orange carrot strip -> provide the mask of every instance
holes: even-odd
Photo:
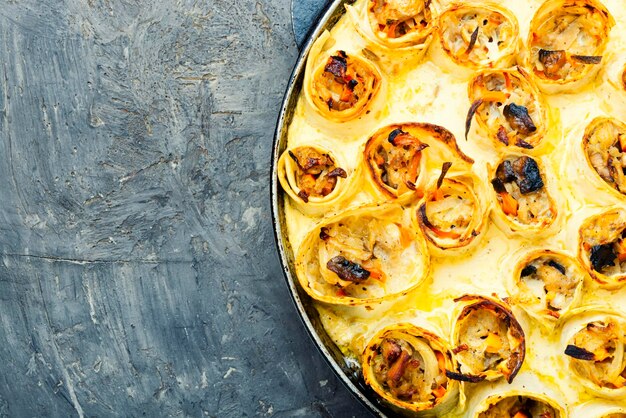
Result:
[[[393,23],[387,27],[386,33],[390,38],[394,38],[396,37],[395,34],[397,28],[400,23],[400,21],[395,21],[397,22]]]
[[[617,247],[617,257],[620,263],[626,261],[626,239],[623,239],[618,242]]]
[[[519,204],[509,193],[504,192],[499,194],[502,198],[502,208],[505,214],[510,215],[517,216]]]
[[[500,102],[504,103],[507,100],[510,95],[501,91],[487,91],[480,97],[482,98],[484,102]]]
[[[411,234],[410,231],[400,225],[398,225],[398,226],[400,230],[400,242],[403,248],[407,248],[412,243],[413,239]]]
[[[411,161],[408,168],[407,175],[407,180],[413,183],[415,183],[417,180],[421,158],[421,151],[420,151],[416,153],[414,157]]]
[[[503,75],[504,75],[505,83],[507,90],[512,90],[512,85],[510,77],[508,73],[506,72],[504,72]]]
[[[349,102],[353,94],[353,91],[351,90],[346,86],[344,86],[341,98],[340,97],[340,101],[347,102]]]
[[[437,398],[441,398],[445,395],[447,391],[445,390],[447,389],[442,386],[437,387],[439,388],[433,390],[433,395]]]
[[[492,333],[489,333],[487,338],[486,338],[485,342],[487,346],[485,351],[488,353],[497,353],[502,347],[502,342],[500,338],[496,335]]]
[[[438,236],[442,238],[444,238],[457,239],[461,237],[461,234],[451,231],[444,231],[434,226],[430,227],[430,229]]]
[[[438,351],[435,351],[435,356],[436,356],[439,368],[441,371],[445,371],[446,370],[445,359],[444,354]]]
[[[383,157],[381,155],[377,154],[375,157],[376,164],[380,167],[380,166],[384,165],[385,161]]]
[[[385,275],[383,271],[377,268],[366,268],[366,269],[370,274],[370,276],[369,277],[376,280],[385,281],[383,280],[385,276]]]

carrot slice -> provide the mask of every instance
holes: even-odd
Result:
[[[437,398],[441,398],[445,395],[447,391],[445,390],[447,389],[442,386],[437,387],[439,388],[433,390],[433,395]]]
[[[521,411],[519,411],[512,417],[515,418],[532,418],[525,413]]]
[[[391,38],[395,38],[396,36],[395,37],[396,30],[398,26],[401,22],[400,21],[396,21],[388,26],[386,32],[387,36]]]
[[[501,91],[487,91],[480,97],[482,98],[484,102],[500,102],[504,103],[507,100],[510,95]]]
[[[381,167],[382,166],[385,164],[385,160],[381,155],[377,154],[375,157],[375,159],[377,166]]]
[[[413,159],[411,160],[407,173],[407,181],[414,183],[417,181],[418,174],[421,158],[421,151],[417,151]]]
[[[368,268],[365,270],[369,271],[370,275],[369,277],[376,280],[384,281],[385,273],[381,270],[377,268]]]
[[[506,72],[504,72],[503,75],[504,75],[505,83],[507,90],[512,90],[512,85],[510,77],[508,73]]]
[[[497,353],[502,347],[502,341],[498,336],[493,333],[489,333],[487,339],[486,337],[485,342],[487,346],[485,351],[488,353]]]
[[[444,354],[438,351],[435,351],[435,356],[436,356],[439,368],[441,371],[445,371],[446,370],[445,359]]]
[[[617,257],[620,263],[626,261],[626,239],[622,239],[617,245]]]
[[[344,86],[341,98],[340,97],[340,101],[345,102],[349,102],[353,94],[353,91],[351,90],[346,86]]]
[[[410,246],[413,241],[412,235],[411,235],[410,231],[400,225],[398,225],[398,226],[400,230],[400,242],[403,248],[408,248],[406,247]]]
[[[502,201],[502,208],[505,214],[515,216],[517,216],[519,204],[509,193],[504,192],[500,194]]]
[[[461,237],[461,234],[451,231],[444,231],[434,226],[430,226],[430,229],[438,236],[442,238],[444,238],[457,239]]]

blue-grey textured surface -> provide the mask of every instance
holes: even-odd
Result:
[[[273,132],[281,99],[297,54],[290,16],[290,0],[0,0],[0,381],[0,417],[136,416],[217,417],[264,416],[362,417],[367,413],[337,381],[303,330],[284,283],[273,242],[269,205],[270,152]]]
[[[296,43],[300,46],[302,46],[310,29],[317,18],[325,8],[332,1],[328,0],[292,0],[292,17],[293,27]]]

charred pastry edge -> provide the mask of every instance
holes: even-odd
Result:
[[[319,216],[320,211],[327,213],[330,210],[339,202],[343,200],[350,192],[349,187],[357,176],[359,170],[353,170],[346,167],[342,167],[341,163],[332,151],[315,144],[305,144],[290,148],[285,149],[279,158],[277,166],[277,173],[280,185],[290,198],[296,207],[302,212],[312,216]],[[299,189],[296,184],[292,184],[293,175],[289,173],[289,168],[290,164],[295,164],[289,154],[295,149],[308,147],[313,148],[318,151],[328,155],[334,162],[337,167],[345,170],[347,178],[338,177],[333,191],[325,197],[312,199],[310,197],[307,203],[299,197]]]
[[[519,341],[518,352],[511,350],[512,355],[505,361],[510,362],[512,358],[516,357],[515,364],[508,377],[501,372],[491,370],[482,373],[486,376],[482,379],[494,380],[486,374],[492,371],[495,378],[502,376],[510,385],[519,372],[525,360],[526,344],[526,338],[522,327],[513,314],[510,308],[494,299],[478,295],[465,295],[454,299],[455,304],[463,301],[464,305],[455,319],[453,345],[457,345],[460,322],[474,311],[481,309],[487,309],[503,315],[508,323],[508,330],[512,337]],[[476,375],[466,374],[462,375],[470,378]],[[460,368],[461,361],[457,359]]]
[[[478,375],[464,374],[451,371],[446,369],[446,375],[449,379],[463,382],[474,383],[480,383],[486,379],[486,375]]]
[[[482,399],[476,409],[470,416],[474,418],[478,418],[481,413],[489,411],[491,407],[506,399],[516,397],[520,397],[528,399],[548,405],[557,412],[557,416],[551,418],[566,418],[569,416],[563,406],[556,400],[541,392],[535,392],[524,389],[511,389],[489,394]]]
[[[532,47],[534,35],[539,27],[544,24],[549,16],[559,12],[568,7],[576,7],[581,5],[590,10],[596,10],[604,16],[605,20],[605,35],[601,41],[593,56],[602,56],[605,54],[611,30],[615,24],[615,20],[607,9],[600,1],[592,0],[546,0],[535,13],[530,23],[529,33],[526,43],[526,47],[528,51],[539,47]],[[537,64],[531,53],[526,55],[526,67],[531,69],[530,73],[536,78],[541,89],[549,94],[561,91],[572,91],[592,80],[600,69],[600,65],[588,65],[575,79],[557,79],[555,80],[539,76],[534,70]]]
[[[374,183],[377,190],[382,193],[388,198],[398,198],[402,197],[394,193],[385,185],[380,185],[381,181],[376,174],[376,167],[372,166],[371,159],[369,155],[372,148],[377,144],[378,140],[387,141],[389,134],[398,129],[406,132],[414,129],[428,132],[436,142],[439,142],[448,147],[453,154],[465,163],[471,165],[475,161],[461,151],[453,134],[445,128],[441,126],[428,123],[410,122],[406,123],[396,123],[385,126],[379,129],[373,134],[368,139],[363,150],[364,162],[369,179]],[[430,146],[429,141],[423,140],[423,138],[417,137],[421,142]],[[421,171],[417,179],[422,175]]]
[[[499,4],[492,1],[487,0],[482,2],[458,2],[453,4],[441,13],[437,30],[441,50],[456,65],[474,70],[482,68],[498,67],[507,66],[515,61],[515,56],[518,50],[519,32],[519,24],[515,15],[508,9]],[[499,13],[512,27],[513,36],[510,43],[503,48],[499,47],[500,56],[495,60],[477,63],[470,61],[463,61],[459,60],[458,56],[452,54],[443,39],[443,21],[447,14],[458,14],[457,12],[465,13],[475,9],[480,9]],[[474,45],[463,50],[462,57],[473,50]],[[476,37],[478,34],[475,30]]]
[[[620,207],[615,206],[605,211],[586,218],[580,226],[578,234],[578,257],[579,261],[583,266],[588,274],[599,287],[611,290],[617,289],[626,285],[626,273],[616,276],[607,276],[597,271],[591,266],[590,253],[584,247],[586,242],[584,229],[585,230],[593,223],[600,219],[608,216],[617,215],[621,225],[626,229],[626,210]]]
[[[425,8],[429,9],[431,14],[431,21],[427,23],[427,27],[424,31],[407,34],[399,38],[391,38],[380,36],[380,31],[376,29],[377,24],[374,14],[371,10],[371,0],[363,1],[363,11],[360,12],[365,16],[361,23],[367,25],[367,30],[378,44],[390,50],[422,48],[426,48],[429,44],[433,33],[437,27],[439,16],[439,0],[424,0]],[[357,25],[357,32],[361,32],[362,30]]]
[[[313,227],[305,236],[295,256],[295,270],[299,285],[309,296],[318,301],[335,305],[359,306],[377,303],[386,300],[390,300],[402,295],[405,295],[421,285],[430,275],[431,269],[430,255],[425,240],[420,231],[414,230],[408,221],[401,224],[412,233],[412,239],[419,253],[419,260],[423,265],[423,269],[418,272],[406,288],[394,293],[388,293],[379,297],[357,298],[357,297],[322,294],[311,287],[308,269],[306,265],[308,253],[318,247],[318,240],[325,241],[320,235],[320,230],[329,225],[354,216],[369,216],[387,221],[391,219],[397,219],[389,213],[396,214],[400,220],[404,221],[404,210],[401,205],[394,203],[379,203],[375,204],[367,204],[352,208],[324,219]]]
[[[438,240],[431,236],[431,231],[426,231],[431,229],[430,223],[425,214],[426,204],[432,196],[434,194],[432,188],[428,189],[414,211],[416,222],[420,227],[427,242],[443,251],[452,251],[470,247],[477,238],[479,236],[483,234],[486,226],[487,212],[486,206],[480,197],[477,190],[479,180],[471,174],[458,173],[460,174],[454,174],[442,180],[442,183],[448,181],[465,186],[471,193],[474,202],[474,208],[470,223],[467,229],[456,241],[459,245],[443,245]],[[474,214],[478,215],[477,220]]]
[[[519,295],[519,284],[522,280],[521,276],[524,269],[536,260],[543,257],[550,258],[555,258],[566,259],[570,267],[576,269],[580,275],[580,279],[574,291],[572,300],[568,307],[564,308],[557,318],[553,316],[532,310],[524,303],[517,301],[514,304],[521,306],[531,317],[537,315],[543,320],[559,321],[570,311],[576,308],[582,295],[582,291],[587,274],[586,270],[580,264],[576,258],[564,252],[547,249],[540,249],[529,252],[523,256],[517,263],[513,273],[513,282],[515,289],[511,293],[514,299]],[[559,263],[567,270],[568,266],[564,266],[564,263]]]
[[[370,107],[379,95],[384,80],[381,72],[377,65],[362,54],[351,51],[343,52],[351,59],[358,60],[374,74],[375,78],[372,88],[367,97],[363,102],[361,106],[357,106],[364,98],[359,99],[354,107],[349,108],[342,111],[329,111],[327,104],[319,107],[314,87],[315,80],[319,73],[324,71],[329,57],[335,55],[334,45],[328,49],[324,49],[325,44],[331,37],[330,32],[326,31],[320,35],[311,48],[307,59],[302,89],[304,93],[306,100],[313,109],[322,117],[326,120],[337,123],[344,123],[353,121],[359,119],[362,115],[367,114]]]
[[[549,116],[548,106],[538,87],[529,74],[523,67],[518,65],[507,69],[492,68],[477,71],[468,84],[468,97],[471,102],[475,94],[476,84],[480,77],[486,77],[496,74],[502,74],[506,73],[511,77],[516,78],[528,88],[528,92],[534,99],[542,120],[533,120],[537,130],[526,139],[537,137],[537,145],[529,147],[519,142],[514,144],[504,145],[497,137],[498,132],[491,132],[483,119],[477,116],[478,110],[484,102],[479,98],[473,101],[468,112],[465,125],[466,129],[466,140],[471,130],[471,123],[475,119],[481,130],[490,138],[492,142],[497,148],[529,150],[534,150],[541,149],[546,135]]]
[[[495,166],[488,170],[489,174],[489,182],[496,177],[497,168],[506,160],[513,158],[527,157],[533,159],[537,164],[542,177],[543,187],[550,203],[550,208],[554,216],[548,221],[543,221],[537,224],[523,224],[503,212],[502,206],[497,199],[498,194],[490,183],[489,187],[492,199],[497,209],[492,211],[492,218],[498,227],[501,229],[500,223],[505,224],[512,233],[530,233],[530,232],[543,234],[549,232],[550,228],[557,224],[557,220],[560,215],[556,201],[552,194],[551,183],[547,178],[548,173],[541,157],[537,156],[527,155],[519,152],[515,152],[511,150],[500,158]]]
[[[626,124],[617,118],[605,116],[595,117],[591,122],[589,122],[585,128],[582,141],[581,143],[582,153],[589,169],[599,185],[601,185],[603,190],[608,190],[613,195],[621,199],[626,199],[626,191],[623,193],[610,185],[603,179],[593,165],[587,152],[591,135],[601,124],[609,122],[612,123],[621,128],[626,132]]]
[[[417,338],[422,338],[428,341],[428,345],[432,348],[433,341],[440,346],[433,349],[443,353],[446,359],[446,367],[451,366],[456,368],[456,361],[447,341],[435,333],[427,329],[408,323],[403,322],[398,324],[389,325],[378,331],[368,342],[360,358],[365,384],[374,390],[375,393],[388,403],[403,410],[416,412],[427,411],[431,412],[438,408],[442,408],[445,404],[451,400],[456,400],[458,393],[458,382],[453,379],[448,378],[448,384],[446,395],[434,402],[430,408],[419,408],[420,405],[428,402],[411,402],[403,401],[394,397],[386,391],[382,390],[372,371],[370,376],[371,367],[370,364],[376,352],[379,342],[383,340],[388,332],[400,332],[407,333]],[[370,382],[376,382],[375,386]],[[451,404],[450,409],[455,406]]]

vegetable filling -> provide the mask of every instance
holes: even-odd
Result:
[[[443,28],[442,41],[446,52],[460,62],[481,65],[487,62],[497,61],[500,57],[501,51],[511,43],[515,35],[513,23],[499,12],[481,8],[462,7],[457,10],[451,10],[443,14],[441,20]]]
[[[497,200],[505,214],[524,224],[537,224],[554,218],[555,214],[551,201],[546,190],[538,164],[535,160],[527,156],[507,158],[497,168],[495,177],[491,182],[494,189],[497,194]]]
[[[606,17],[601,11],[594,8],[573,5],[551,13],[531,35],[531,49],[534,59],[534,73],[543,78],[553,80],[560,80],[574,77],[585,71],[588,66],[601,64],[602,56],[596,55],[608,31]]]
[[[592,166],[601,178],[610,186],[621,193],[626,195],[626,126],[612,119],[598,119],[589,126],[585,135],[586,152],[589,160]]]
[[[416,183],[420,173],[420,166],[422,155],[422,151],[429,146],[402,129],[398,128],[390,132],[386,140],[381,140],[369,151],[367,157],[368,163],[378,175],[376,181],[382,183],[385,187],[394,191],[398,196],[408,192],[416,190]]]
[[[296,164],[298,169],[296,171],[296,183],[299,190],[298,195],[304,202],[308,202],[310,197],[314,197],[319,198],[324,197],[332,193],[336,186],[338,178],[347,178],[347,174],[345,170],[337,166],[332,158],[328,154],[322,153],[311,147],[300,147],[289,151],[289,155]]]
[[[373,13],[377,26],[378,32],[387,38],[396,39],[426,29],[432,20],[432,14],[430,10],[430,0],[370,0],[370,12]]]
[[[563,310],[568,308],[572,302],[577,288],[581,280],[577,278],[570,269],[551,256],[542,256],[530,262],[522,269],[520,274],[521,290],[535,302],[545,308],[545,313],[555,318],[559,318]]]
[[[477,382],[489,377],[487,373],[494,372],[505,377],[509,383],[514,379],[524,359],[525,351],[524,334],[519,324],[510,312],[498,305],[488,300],[483,300],[464,308],[457,322],[457,345],[453,350],[460,364],[459,373],[449,372],[447,376],[453,379],[471,382]]]
[[[472,81],[470,87],[470,98],[473,102],[466,119],[466,139],[469,132],[474,115],[496,140],[506,146],[513,145],[530,150],[539,144],[541,137],[538,133],[538,125],[543,124],[542,110],[529,82],[520,73],[509,71],[500,71],[486,74],[481,74]]]
[[[589,322],[584,328],[576,333],[565,350],[565,354],[569,356],[571,366],[579,376],[592,382],[599,387],[614,389],[623,388],[626,384],[626,360],[624,354],[624,346],[625,338],[624,331],[618,322],[611,318],[601,321]]]
[[[372,359],[372,366],[375,377],[385,390],[392,394],[395,398],[409,402],[435,402],[447,393],[448,380],[445,374],[446,363],[445,354],[433,348],[426,339],[399,332],[389,332],[378,346]]]
[[[329,111],[344,111],[355,107],[358,103],[364,99],[369,100],[378,82],[378,75],[367,66],[358,58],[354,58],[347,55],[345,51],[338,50],[335,55],[330,56],[322,71],[315,77],[314,84],[314,89],[319,100],[327,106]]]

